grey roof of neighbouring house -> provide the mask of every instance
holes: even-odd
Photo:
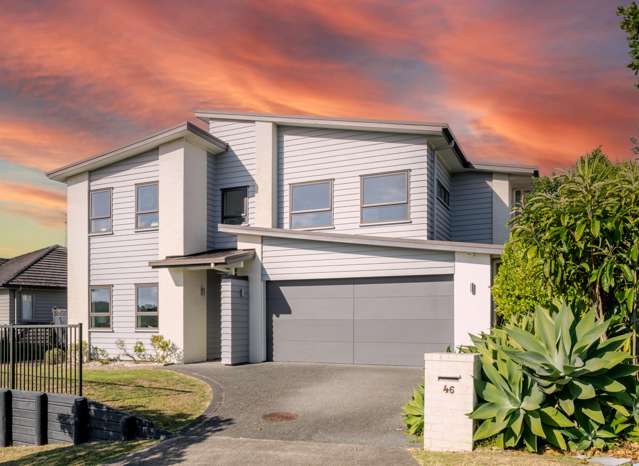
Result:
[[[67,251],[65,247],[58,245],[54,245],[34,251],[6,260],[0,264],[0,287],[18,287],[23,286],[28,287],[67,288]]]

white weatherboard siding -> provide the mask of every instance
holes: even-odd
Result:
[[[468,334],[476,334],[489,331],[491,324],[491,314],[492,310],[491,299],[491,255],[480,254],[455,253],[454,296],[454,343],[455,347],[472,344]]]
[[[308,181],[334,179],[334,232],[427,239],[427,142],[425,136],[405,134],[396,134],[295,127],[280,127],[278,133],[278,226],[289,229],[289,184]],[[372,225],[360,226],[360,175],[401,170],[410,170],[410,212],[411,222],[383,225]]]
[[[248,281],[229,277],[224,277],[221,281],[221,297],[220,301],[221,317],[221,363],[228,365],[249,362],[249,312]]]
[[[122,338],[130,352],[135,341],[142,341],[150,350],[150,332],[135,332],[135,284],[158,282],[158,272],[148,266],[149,260],[158,260],[158,231],[135,232],[135,183],[158,181],[159,174],[158,151],[151,151],[92,172],[90,176],[90,189],[112,188],[113,235],[89,236],[89,269],[91,285],[112,285],[112,321],[113,331],[91,331],[91,345],[102,348],[113,354],[119,354],[114,341]],[[160,303],[160,321],[162,318],[162,307]],[[71,244],[69,250],[73,251],[75,246]],[[84,299],[88,301],[88,292]]]
[[[13,306],[12,303],[12,293],[8,290],[0,290],[0,325],[5,324],[11,323]]]
[[[225,153],[209,157],[208,176],[209,180],[208,193],[208,248],[215,249],[236,248],[236,238],[232,235],[218,233],[216,227],[221,221],[221,190],[225,188],[244,186],[248,186],[248,223],[252,224],[255,218],[255,181],[256,159],[255,126],[254,122],[225,121],[211,120],[209,130],[211,134],[229,144],[229,150]]]
[[[370,277],[450,274],[454,273],[454,253],[392,248],[372,246],[264,237],[263,242],[263,261],[264,280],[277,280]]]

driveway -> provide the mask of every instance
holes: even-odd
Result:
[[[401,406],[410,398],[413,388],[424,379],[422,370],[396,367],[269,363],[228,367],[215,362],[174,367],[179,371],[193,375],[207,381],[214,389],[214,402],[206,416],[210,419],[191,429],[179,438],[170,440],[142,454],[135,455],[128,464],[158,463],[219,464],[240,464],[247,461],[251,464],[367,464],[414,464],[406,448],[412,445],[402,431]]]

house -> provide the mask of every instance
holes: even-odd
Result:
[[[55,245],[34,251],[9,259],[0,259],[0,325],[7,324],[52,324],[52,308],[66,308],[67,266],[67,249],[59,245]]]
[[[185,363],[219,358],[226,364],[271,360],[361,364],[422,365],[425,351],[440,351],[469,342],[468,334],[488,329],[491,323],[491,283],[493,267],[507,238],[511,205],[529,188],[536,169],[524,166],[471,163],[447,124],[357,120],[196,111],[197,117],[208,124],[208,132],[189,122],[110,151],[54,170],[48,176],[67,185],[67,235],[69,248],[69,320],[89,326],[90,344],[117,354],[116,340],[121,339],[129,347],[158,333],[181,347]]]

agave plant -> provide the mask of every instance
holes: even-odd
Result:
[[[576,322],[572,309],[565,303],[559,302],[553,310],[538,308],[534,313],[534,332],[510,326],[505,330],[508,337],[520,347],[505,350],[512,359],[523,366],[535,380],[546,395],[555,395],[562,410],[572,416],[577,408],[593,421],[603,423],[604,415],[599,401],[615,409],[631,404],[631,399],[625,392],[627,388],[620,378],[635,374],[639,367],[628,364],[629,354],[619,350],[629,338],[629,333],[605,339],[606,332],[611,321],[596,321],[595,309],[587,312]]]
[[[561,429],[573,426],[573,422],[553,406],[543,406],[546,396],[533,378],[529,375],[500,348],[506,335],[498,331],[492,334],[474,338],[475,346],[481,355],[482,371],[486,378],[476,380],[476,391],[483,402],[470,414],[471,418],[481,422],[474,435],[474,441],[495,437],[497,445],[503,448],[514,448],[523,443],[528,451],[537,451],[539,444],[538,439],[542,438],[559,448],[567,448]]]
[[[424,384],[420,384],[414,389],[412,398],[403,408],[403,415],[407,433],[414,436],[419,437],[423,435],[424,421]]]

